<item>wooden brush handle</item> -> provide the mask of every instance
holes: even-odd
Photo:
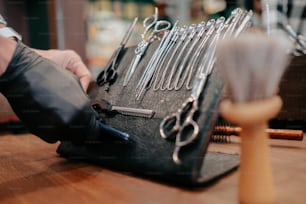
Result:
[[[240,203],[255,204],[259,203],[264,204],[269,203],[275,203],[276,199],[271,166],[267,130],[269,120],[277,115],[282,105],[282,101],[279,97],[275,96],[265,100],[245,103],[235,104],[229,101],[222,101],[220,105],[220,109],[222,116],[230,122],[237,124],[241,127],[240,137],[241,135],[241,160],[240,169],[239,192],[239,199]]]
[[[276,139],[293,140],[297,140],[302,141],[303,139],[303,134],[304,134],[302,130],[281,129],[273,129],[269,128],[265,130],[271,139]],[[219,125],[221,126],[215,126],[214,131],[220,134],[231,135],[229,134],[236,135],[240,135],[241,131],[241,127],[223,126]]]

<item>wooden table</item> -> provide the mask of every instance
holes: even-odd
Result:
[[[97,166],[83,162],[72,162],[58,156],[56,152],[57,144],[48,144],[36,137],[30,134],[16,135],[8,134],[0,135],[0,203],[36,204],[55,203],[75,204],[94,203],[133,203],[147,204],[174,203],[178,204],[183,203],[205,203],[214,204],[227,203],[225,204],[237,203],[237,187],[239,170],[233,172],[207,187],[194,190],[190,190],[164,184],[116,172]],[[297,204],[306,203],[306,141],[298,141],[270,140],[272,153],[271,155],[275,181],[278,198],[278,203],[284,203]],[[230,144],[218,144],[212,143],[209,147],[209,151],[219,151],[233,153],[239,152],[239,139],[234,138]]]

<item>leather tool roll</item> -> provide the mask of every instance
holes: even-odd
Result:
[[[105,91],[105,87],[93,86],[89,94],[92,100],[106,100],[113,105],[127,107],[151,109],[155,111],[153,118],[148,118],[118,114],[109,116],[101,114],[101,117],[106,123],[127,133],[133,138],[133,142],[127,143],[111,141],[100,144],[92,145],[87,144],[83,145],[75,145],[70,142],[62,142],[56,151],[62,156],[69,159],[82,159],[117,171],[126,172],[175,184],[179,184],[185,186],[196,186],[206,184],[235,169],[239,163],[239,156],[229,154],[210,152],[207,151],[210,139],[218,114],[218,107],[222,96],[223,86],[216,68],[209,77],[199,102],[199,110],[197,114],[196,120],[200,128],[200,133],[195,141],[191,144],[185,147],[181,148],[179,155],[182,162],[180,165],[174,163],[172,156],[175,145],[175,141],[162,139],[160,135],[159,126],[164,117],[177,111],[189,95],[190,97],[191,91],[183,88],[178,91],[159,91],[148,90],[141,101],[135,100],[135,88],[142,73],[152,56],[158,45],[158,42],[154,42],[149,47],[139,64],[132,78],[126,87],[122,86],[125,74],[135,54],[134,51],[135,47],[127,48],[119,60],[117,69],[118,73],[117,81],[110,87],[109,92]]]

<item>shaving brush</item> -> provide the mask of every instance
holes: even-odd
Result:
[[[253,204],[276,203],[276,198],[269,153],[268,134],[265,132],[268,127],[268,121],[278,114],[282,106],[282,101],[280,97],[275,94],[283,74],[290,60],[288,52],[291,46],[287,40],[281,37],[269,36],[263,33],[245,33],[237,38],[228,38],[219,42],[217,50],[217,65],[224,80],[225,86],[229,90],[230,98],[222,101],[220,105],[220,113],[228,121],[241,127],[241,157],[239,181],[239,202],[243,203]]]

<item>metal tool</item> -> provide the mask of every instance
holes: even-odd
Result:
[[[109,86],[113,84],[117,78],[117,71],[116,67],[118,60],[118,58],[122,52],[131,35],[136,23],[138,19],[137,16],[130,25],[121,42],[118,48],[115,52],[112,58],[112,59],[107,65],[102,72],[98,75],[97,79],[97,83],[99,86],[103,86],[104,84],[108,83],[108,87],[106,88],[107,92],[109,90]]]
[[[168,21],[162,20],[158,20],[158,11],[159,10],[155,9],[155,14],[151,16],[146,18],[143,23],[143,24],[145,28],[144,32],[141,36],[142,40],[138,45],[135,50],[135,56],[133,59],[131,64],[126,73],[126,75],[123,82],[123,86],[126,86],[131,78],[136,69],[136,68],[149,45],[152,41],[160,37],[165,31],[170,29],[172,24]]]
[[[194,115],[198,110],[198,100],[205,84],[207,75],[204,73],[197,77],[200,82],[198,86],[194,86],[191,96],[187,98],[187,99],[182,105],[180,109],[176,112],[172,114],[165,117],[160,124],[160,134],[162,138],[166,139],[170,139],[175,135],[175,146],[174,151],[172,157],[173,161],[177,164],[181,164],[181,161],[179,157],[179,152],[182,147],[188,145],[194,141],[197,137],[199,133],[199,127],[197,123],[194,119]],[[191,135],[185,138],[187,139],[183,141],[183,133],[189,134]]]
[[[179,152],[181,147],[188,145],[196,139],[199,133],[199,127],[197,123],[193,118],[195,113],[198,109],[198,99],[199,95],[191,95],[182,105],[180,109],[175,113],[172,114],[165,117],[160,124],[160,134],[163,139],[171,139],[175,135],[175,147],[172,156],[173,161],[177,164],[181,164],[181,161],[179,157]],[[192,131],[191,135],[187,139],[183,141],[183,132],[188,133]],[[168,130],[170,125],[170,131]],[[187,117],[182,117],[185,116]]]
[[[244,13],[245,15],[238,20],[241,20],[240,24],[237,26],[235,32],[233,34],[234,37],[236,37],[244,31],[251,26],[251,19],[253,15],[253,11],[251,10],[249,11]]]
[[[224,17],[221,17],[216,20],[212,19],[208,21],[206,25],[206,29],[205,34],[202,40],[195,51],[194,52],[186,67],[187,73],[188,71],[188,76],[186,84],[186,89],[192,89],[192,85],[191,83],[193,70],[196,66],[200,57],[201,53],[205,53],[207,49],[207,44],[210,38],[211,37],[212,37],[215,30],[219,25],[220,24],[224,22]]]
[[[305,55],[306,53],[306,41],[303,35],[299,34],[297,34],[289,24],[285,25],[282,25],[282,29],[289,35],[289,39],[293,41],[295,44],[295,50],[293,50],[293,54],[297,56],[301,55]]]
[[[206,24],[205,22],[201,22],[201,23],[197,25],[196,31],[196,35],[192,41],[192,43],[189,47],[185,53],[182,61],[178,69],[179,70],[175,79],[174,85],[174,89],[177,90],[179,90],[183,85],[188,73],[188,70],[184,69],[186,68],[186,64],[189,59],[192,52],[197,44],[199,44],[199,40],[203,37],[202,36],[205,32]]]
[[[155,51],[151,58],[142,75],[139,80],[138,84],[137,84],[135,89],[136,95],[136,100],[140,100],[146,89],[150,80],[151,80],[153,73],[154,75],[155,63],[157,62],[161,55],[162,51],[166,45],[167,45],[169,40],[170,32],[166,31],[158,47]]]
[[[186,37],[188,34],[188,26],[183,26],[179,32],[178,30],[179,34],[178,37],[179,37],[176,42],[176,43],[172,49],[169,54],[171,53],[171,54],[167,60],[168,60],[166,66],[165,66],[163,71],[161,80],[160,81],[160,85],[159,89],[162,90],[162,91],[167,89],[167,86],[162,86],[166,83],[164,82],[168,82],[166,75],[169,74],[168,71],[169,73],[168,69],[171,68],[170,74],[171,73],[174,71],[171,71],[175,68],[171,66],[171,62],[175,59],[176,53],[178,53],[181,46],[186,38]]]
[[[174,74],[180,74],[181,72],[181,70],[178,70],[178,66],[182,60],[183,56],[181,56],[185,53],[186,49],[186,48],[192,41],[196,33],[197,24],[193,24],[189,26],[187,32],[186,39],[184,39],[184,43],[183,44],[178,51],[176,55],[176,58],[172,65],[172,69],[169,75],[169,77],[167,85],[167,90],[173,90],[175,86],[171,87],[171,84],[173,80]],[[183,67],[182,68],[183,70]]]
[[[245,14],[245,12],[244,10],[240,8],[237,8],[232,11],[230,16],[225,21],[223,30],[224,30],[222,38],[233,35],[233,34],[236,30],[237,29],[237,25],[242,18]]]
[[[170,139],[175,135],[175,146],[174,151],[172,157],[173,161],[177,164],[181,164],[181,161],[179,157],[179,152],[181,148],[190,144],[198,137],[200,129],[197,123],[194,118],[195,114],[198,110],[199,106],[199,98],[204,89],[207,79],[211,72],[214,64],[215,56],[216,45],[223,27],[221,23],[216,31],[214,38],[210,41],[209,45],[209,49],[204,56],[205,60],[200,69],[198,69],[191,94],[178,110],[178,111],[172,114],[165,117],[160,124],[160,134],[162,138],[166,139]],[[183,138],[187,138],[184,141]]]
[[[158,66],[163,57],[168,50],[171,43],[171,40],[174,34],[177,30],[177,21],[170,32],[168,30],[164,35],[164,36],[155,52],[154,53],[146,68],[144,73],[136,87],[136,100],[140,100],[145,93],[152,85],[156,75],[159,71],[159,66]]]
[[[165,71],[165,66],[163,66],[172,50],[173,46],[177,43],[177,41],[179,38],[180,33],[179,33],[181,28],[179,27],[173,27],[172,31],[171,39],[167,46],[164,50],[156,65],[156,71],[154,74],[152,81],[153,87],[152,86],[153,91],[156,91],[160,89],[161,85],[165,79],[166,75],[166,72],[162,72],[160,71],[163,69]],[[161,74],[162,76],[159,75]]]
[[[222,26],[222,34],[220,33],[218,37],[223,38],[225,38],[232,35],[236,37],[247,28],[248,28],[250,21],[251,17],[253,13],[252,11],[246,12],[239,8],[236,8],[238,9],[234,9],[231,13],[231,16],[225,21],[225,17],[221,17],[217,19],[215,27],[217,28],[221,26]],[[204,48],[205,44],[207,42],[208,38],[207,38],[205,43],[205,41],[202,41],[202,45],[198,46],[197,50],[195,51],[193,56],[189,62],[187,66],[186,70],[188,70],[188,78],[186,84],[186,88],[188,89],[192,89],[191,83],[191,79],[194,66],[199,63],[198,62],[200,54],[206,52]],[[175,90],[178,90],[182,85],[183,80],[176,88],[175,86]],[[205,47],[210,50],[212,49],[208,46]],[[201,64],[205,63],[203,59]],[[215,37],[212,34],[211,37]],[[199,67],[203,66],[204,65],[200,65]]]
[[[99,100],[97,100],[92,103],[92,106],[95,111],[100,114],[102,113],[108,115],[108,116],[112,116],[118,113],[123,115],[130,116],[143,117],[147,118],[151,118],[154,116],[155,112],[152,110],[148,109],[134,108],[128,107],[114,106],[112,105],[107,101],[103,99]]]

